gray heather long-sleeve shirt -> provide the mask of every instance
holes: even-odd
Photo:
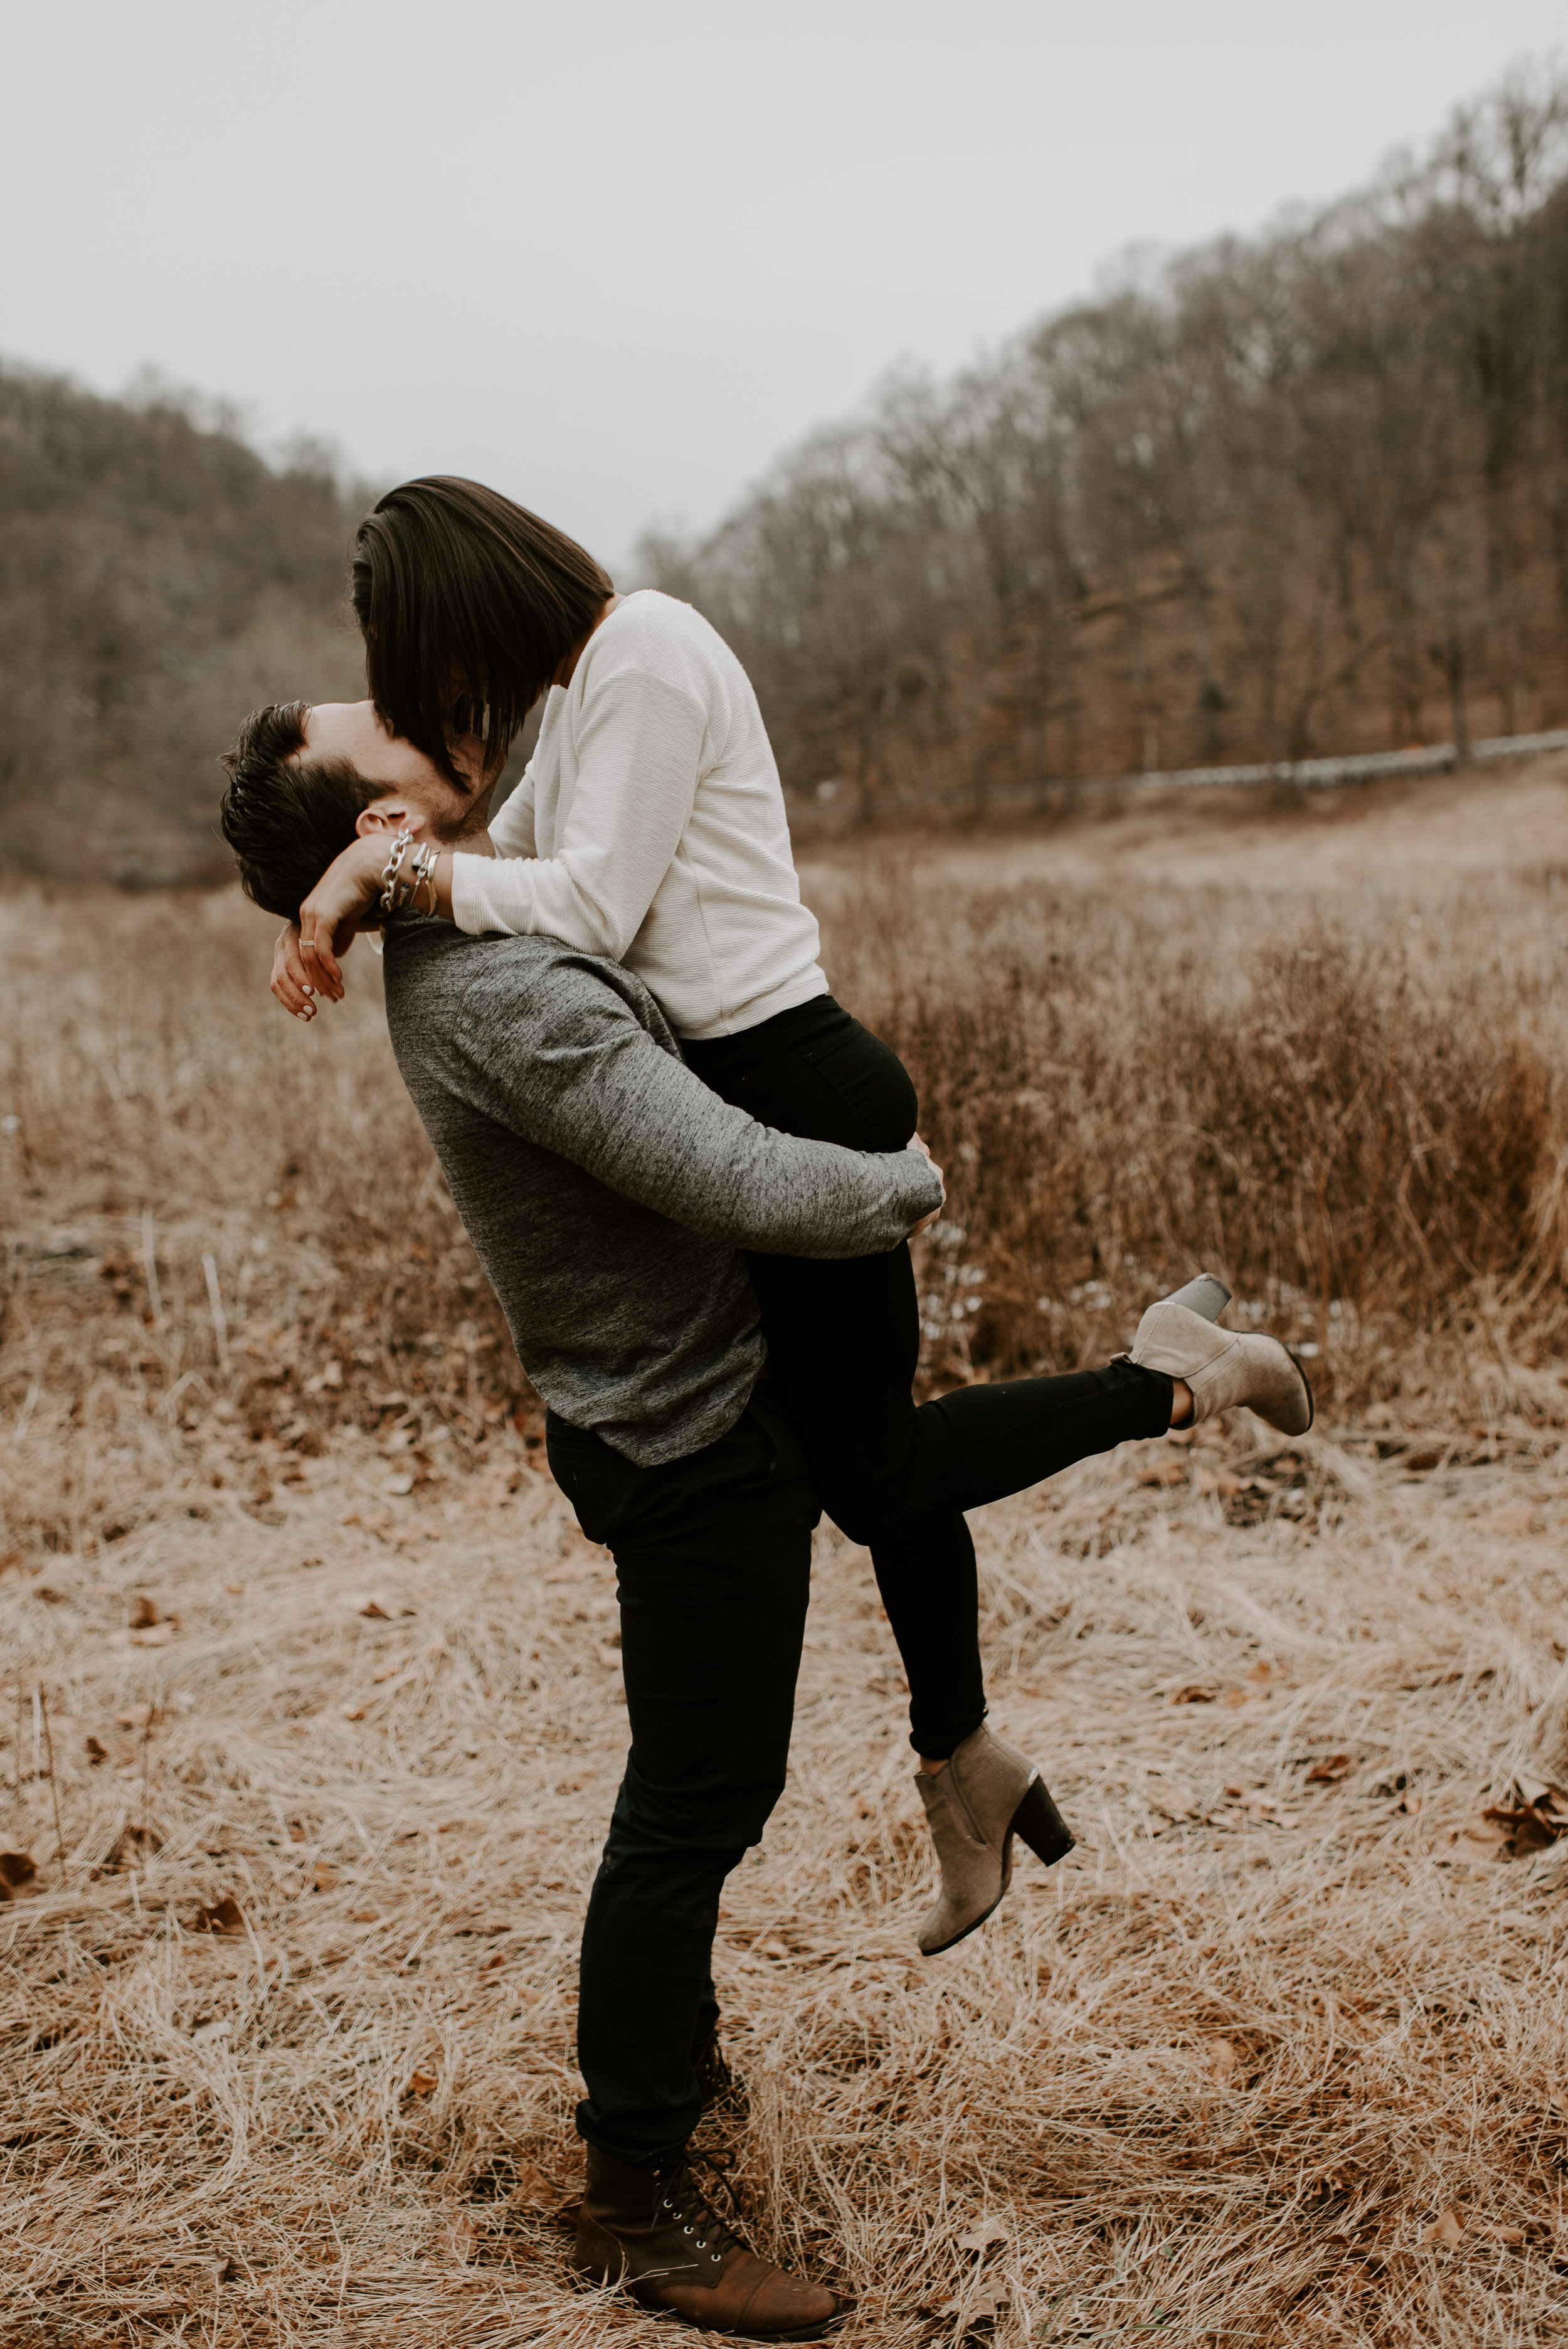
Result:
[[[443,1167],[456,1205],[506,1314],[522,1366],[549,1405],[572,1424],[595,1432],[638,1465],[676,1460],[725,1433],[744,1409],[765,1356],[756,1301],[738,1249],[833,1258],[888,1250],[940,1202],[939,1179],[918,1154],[864,1154],[767,1129],[710,1092],[684,1064],[672,1031],[650,992],[624,968],[543,936],[478,936],[406,915],[387,926],[384,967],[387,1017],[398,1066]]]

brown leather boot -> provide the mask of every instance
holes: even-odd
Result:
[[[766,2341],[799,2342],[815,2339],[840,2315],[840,2302],[827,2290],[800,2282],[757,2255],[717,2213],[686,2158],[663,2168],[621,2162],[589,2144],[585,2190],[578,2222],[573,2266],[597,2282],[618,2282],[642,2304],[717,2333]]]

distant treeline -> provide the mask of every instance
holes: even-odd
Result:
[[[1532,730],[1568,719],[1568,80],[1522,73],[1455,119],[1429,158],[1388,171],[1375,190],[1248,242],[1231,238],[1166,264],[1155,278],[1050,318],[996,359],[945,387],[896,381],[865,418],[812,434],[703,543],[645,542],[644,576],[698,604],[736,647],[756,679],[789,783],[866,808],[905,795],[984,800],[990,791],[1066,779]]]
[[[224,418],[163,391],[124,402],[93,396],[60,378],[0,367],[0,868],[62,876],[114,877],[133,885],[215,877],[232,870],[215,824],[222,775],[214,761],[248,708],[281,694],[335,698],[364,692],[361,646],[346,595],[348,550],[364,502],[340,487],[327,455],[306,448],[281,468],[270,466]]]
[[[1430,156],[1318,216],[1176,259],[1152,279],[1049,319],[987,365],[946,386],[896,382],[864,418],[813,434],[705,542],[646,541],[642,576],[696,603],[736,647],[756,679],[789,788],[864,811],[912,797],[966,801],[1084,777],[1537,730],[1568,722],[1568,81],[1521,77],[1457,117]],[[163,390],[116,401],[32,370],[0,367],[0,868],[153,884],[228,873],[215,825],[219,751],[246,709],[281,694],[334,698],[363,691],[363,660],[346,593],[348,548],[366,500],[318,449],[271,465],[229,417]]]

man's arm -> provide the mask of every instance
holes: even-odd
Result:
[[[919,1151],[866,1154],[778,1133],[724,1102],[649,1034],[624,997],[603,975],[574,958],[528,973],[524,984],[500,948],[467,991],[459,1039],[469,1100],[498,1122],[575,1164],[614,1190],[691,1230],[741,1248],[818,1258],[877,1254],[892,1247],[942,1205],[941,1177]]]

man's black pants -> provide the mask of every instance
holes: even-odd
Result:
[[[635,2162],[676,2150],[696,2126],[701,2106],[694,2066],[717,2021],[710,1958],[723,1880],[760,1836],[784,1785],[810,1581],[810,1534],[820,1513],[801,1448],[775,1383],[764,1381],[732,1431],[696,1454],[657,1468],[638,1468],[600,1438],[548,1416],[550,1465],[588,1538],[611,1548],[618,1568],[623,1665],[632,1744],[584,1927],[580,1971],[579,2058],[588,2094],[577,2110],[579,2133],[609,2154]],[[1122,1361],[1106,1369],[984,1391],[993,1406],[975,1427],[960,1416],[953,1431],[965,1477],[1001,1477],[1004,1490],[1051,1475],[1070,1461],[1169,1424],[1171,1381]],[[919,1656],[933,1704],[977,1678],[971,1596],[968,1637],[941,1652],[941,1634],[953,1611],[934,1605],[928,1621],[906,1591],[905,1654]],[[932,1432],[938,1454],[948,1433],[942,1419]],[[962,1393],[946,1401],[961,1415],[970,1398]]]
[[[658,1468],[638,1468],[601,1439],[549,1415],[546,1438],[551,1468],[589,1539],[610,1547],[618,1567],[623,1662],[632,1745],[586,1918],[581,1957],[578,2055],[588,2094],[577,2110],[579,2133],[612,2156],[636,2162],[677,2150],[696,2125],[701,2106],[694,2066],[717,2021],[709,1965],[723,1880],[760,1836],[784,1785],[810,1581],[810,1530],[820,1515],[792,1428],[765,1381],[733,1430],[698,1453]]]

